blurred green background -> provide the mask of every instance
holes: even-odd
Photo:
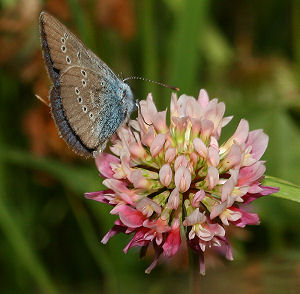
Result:
[[[39,41],[38,22],[39,12],[44,9],[56,16],[74,32],[117,73],[124,77],[136,75],[167,83],[181,88],[181,92],[196,96],[201,88],[206,88],[211,98],[217,97],[226,102],[226,114],[235,116],[233,122],[225,128],[224,137],[231,135],[240,118],[244,117],[249,120],[251,129],[263,128],[270,137],[269,147],[264,157],[267,162],[267,174],[300,184],[300,0],[239,1],[211,0],[44,0],[0,0],[0,228],[0,293],[7,293],[161,293],[186,293],[189,281],[187,256],[184,248],[173,260],[165,260],[148,276],[143,273],[152,257],[148,256],[140,262],[138,250],[133,249],[125,256],[121,250],[128,241],[128,236],[116,236],[105,247],[99,242],[116,218],[108,214],[109,207],[84,199],[83,192],[100,190],[102,185],[93,161],[82,160],[70,152],[58,136],[47,107],[35,98],[34,93],[46,98],[50,84],[42,60]],[[207,276],[201,280],[202,293],[223,293],[225,289],[234,293],[300,293],[300,204],[271,197],[256,200],[256,208],[261,218],[261,225],[243,230],[231,230],[230,235],[234,250],[235,261],[227,262],[216,256],[207,256]],[[167,107],[170,101],[170,90],[140,81],[131,81],[136,98],[142,99],[151,91],[160,110]]]

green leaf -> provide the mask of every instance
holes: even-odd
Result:
[[[269,186],[278,187],[280,190],[276,193],[272,194],[272,196],[276,197],[290,200],[295,201],[300,203],[300,186],[294,184],[284,180],[274,177],[269,176],[265,176],[265,180],[264,178],[263,184]]]
[[[101,190],[102,186],[98,174],[95,169],[88,166],[77,166],[60,162],[52,159],[46,158],[37,157],[27,152],[10,148],[6,148],[2,146],[0,154],[0,158],[7,161],[30,168],[44,171],[49,173],[59,180],[67,187],[73,191],[82,194],[87,191]]]

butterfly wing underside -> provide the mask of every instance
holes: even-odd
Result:
[[[126,118],[126,114],[122,109],[122,100],[118,91],[119,87],[123,82],[119,80],[104,62],[103,62],[91,51],[73,34],[62,24],[49,14],[42,12],[40,18],[40,25],[42,48],[45,61],[50,76],[53,82],[53,86],[50,95],[51,110],[57,127],[61,135],[72,149],[76,152],[87,157],[92,156],[95,151],[102,151],[105,147],[107,141],[113,134]]]

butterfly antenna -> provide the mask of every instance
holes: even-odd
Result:
[[[47,106],[49,107],[49,105],[43,98],[36,94],[35,93],[35,97]]]
[[[128,80],[141,80],[149,82],[165,87],[176,91],[180,91],[181,90],[177,87],[172,86],[159,82],[151,80],[146,78],[134,76],[130,76],[132,77],[128,77],[124,79],[123,78],[123,82],[124,82]]]

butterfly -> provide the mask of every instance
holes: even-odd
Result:
[[[108,66],[89,49],[57,19],[46,12],[41,12],[39,20],[42,52],[46,67],[53,84],[49,96],[51,112],[57,128],[60,135],[71,149],[80,155],[87,157],[95,157],[104,150],[108,141],[121,125],[123,125],[129,118],[136,105],[134,101],[133,94],[128,84],[118,78]]]

